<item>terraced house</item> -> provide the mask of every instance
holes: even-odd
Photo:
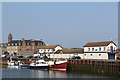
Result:
[[[29,39],[31,40],[26,40],[23,38],[20,40],[12,40],[12,34],[9,34],[8,39],[7,47],[7,51],[11,54],[15,53],[19,54],[24,53],[32,53],[36,52],[38,47],[45,45],[45,43],[41,40],[37,40]]]
[[[103,42],[91,42],[87,43],[84,47],[83,45],[84,49],[84,59],[116,59],[117,51],[117,45],[112,41],[105,41]]]
[[[45,56],[45,55],[51,58],[54,58],[54,53],[59,50],[60,50],[64,49],[59,45],[48,45],[46,46],[42,46],[38,47],[39,56]],[[36,56],[38,55],[37,53]]]
[[[0,54],[5,54],[3,53],[7,51],[6,50],[7,44],[5,43],[0,43]]]

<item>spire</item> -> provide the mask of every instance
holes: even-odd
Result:
[[[12,41],[12,35],[11,32],[8,36],[8,42]]]

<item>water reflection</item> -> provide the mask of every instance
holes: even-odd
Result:
[[[7,68],[3,68],[2,71],[2,77],[5,78],[66,78],[67,74],[66,75],[66,71],[57,71],[45,70],[41,70],[27,69],[22,69],[17,66],[8,66]]]
[[[100,76],[89,74],[90,75],[86,74],[76,73],[72,72],[60,71],[44,70],[40,70],[28,69],[20,69],[19,67],[13,66],[8,66],[7,68],[3,68],[2,71],[2,77],[5,78],[102,78],[105,76]]]
[[[19,69],[19,67],[17,66],[7,66],[8,69]]]
[[[66,78],[67,76],[67,72],[65,71],[49,71],[49,78]]]
[[[34,78],[66,78],[67,75],[65,70],[64,72],[62,71],[56,71],[42,70],[31,70],[31,77]]]

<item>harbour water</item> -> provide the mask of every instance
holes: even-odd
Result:
[[[94,74],[85,74],[81,73],[83,74],[70,72],[64,71],[59,71],[45,70],[38,70],[28,69],[24,69],[10,68],[2,68],[2,78],[111,78],[107,76],[94,75],[96,74],[92,75]]]

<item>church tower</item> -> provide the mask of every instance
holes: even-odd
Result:
[[[8,36],[8,42],[12,41],[12,35],[11,32]]]

